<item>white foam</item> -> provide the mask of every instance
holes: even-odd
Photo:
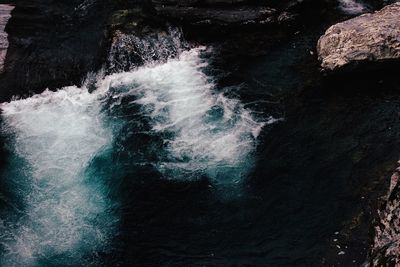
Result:
[[[1,266],[29,266],[53,257],[58,257],[61,262],[67,258],[70,264],[74,264],[74,258],[77,262],[84,255],[94,252],[105,244],[117,219],[110,214],[106,214],[107,220],[101,217],[109,206],[107,196],[103,193],[101,182],[95,177],[87,177],[85,171],[92,158],[111,142],[112,136],[110,131],[104,128],[97,94],[90,94],[85,88],[69,87],[56,92],[47,91],[29,98],[1,104],[3,122],[2,132],[13,136],[13,147],[17,157],[25,162],[17,177],[8,177],[15,180],[15,191],[22,191],[21,197],[24,204],[23,216],[16,221],[4,220],[9,228],[1,234],[2,245],[6,248],[5,254],[1,260]],[[14,162],[14,167],[22,166],[20,162]]]
[[[142,112],[151,118],[152,124],[152,129],[155,133],[173,136],[170,140],[165,140],[168,157],[163,161],[155,163],[160,171],[167,177],[171,179],[189,179],[201,177],[201,173],[207,175],[214,183],[221,184],[240,183],[250,169],[252,162],[252,154],[255,149],[257,136],[264,124],[255,120],[250,110],[244,108],[238,100],[226,97],[224,93],[215,91],[213,81],[201,70],[207,65],[205,61],[201,59],[200,54],[204,48],[197,48],[182,53],[178,59],[173,59],[164,64],[148,67],[144,67],[132,72],[116,74],[109,77],[111,81],[110,86],[116,88],[126,88],[113,98],[123,98],[129,96],[136,96],[134,103],[142,107]]]

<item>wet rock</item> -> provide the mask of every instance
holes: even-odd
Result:
[[[335,70],[351,64],[356,64],[362,62],[379,62],[391,60],[398,60],[400,57],[400,3],[396,3],[385,7],[381,10],[374,13],[366,14],[357,17],[334,25],[327,30],[323,36],[319,39],[317,49],[322,68],[329,70]]]
[[[310,7],[311,5],[319,6],[321,2],[325,5],[332,1],[328,0],[321,1],[309,0],[266,1],[236,0],[229,1],[225,0],[217,0],[213,1],[209,0],[203,1],[189,0],[183,1],[160,0],[152,2],[159,15],[168,19],[177,21],[184,24],[197,25],[201,24],[206,25],[228,26],[247,25],[262,25],[274,23],[282,24],[291,22]],[[308,8],[304,8],[306,5]]]
[[[113,73],[131,70],[146,63],[159,62],[165,61],[178,55],[181,50],[185,49],[189,45],[185,41],[182,32],[179,27],[172,26],[164,20],[159,19],[151,13],[146,12],[141,8],[121,10],[115,11],[111,16],[108,27],[108,35],[111,40],[110,48],[108,52],[107,65],[107,73]]]
[[[8,36],[6,32],[5,33],[5,28],[8,21],[11,17],[11,11],[12,11],[14,7],[10,5],[6,5],[0,4],[0,72],[1,74],[3,70],[3,66],[7,51],[8,45]]]
[[[162,16],[168,18],[173,19],[192,24],[210,24],[219,25],[248,24],[260,23],[261,24],[271,22],[276,20],[276,9],[265,7],[250,7],[250,6],[230,8],[216,8],[194,7],[179,7],[165,6],[163,7],[156,7],[157,12]]]

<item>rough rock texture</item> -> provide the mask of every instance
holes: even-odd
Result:
[[[400,59],[400,2],[384,7],[384,8],[374,13],[366,14],[337,24],[329,28],[319,40],[317,49],[322,68],[330,70],[338,69],[351,63],[357,63],[363,61],[369,61],[376,62],[396,59]]]
[[[372,247],[371,246],[369,261],[366,266],[400,266],[400,185],[399,181],[400,177],[400,166],[391,178],[390,188],[386,199],[378,213],[379,215],[375,228],[375,234]]]
[[[0,72],[1,74],[3,70],[3,66],[7,51],[8,45],[8,36],[6,32],[5,33],[5,28],[8,21],[11,17],[11,11],[12,11],[14,7],[13,6],[0,4]]]

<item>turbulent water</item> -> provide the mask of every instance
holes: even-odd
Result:
[[[1,236],[3,253],[1,260],[2,266],[13,266],[48,265],[50,262],[60,264],[67,260],[74,264],[81,258],[106,246],[118,220],[113,211],[114,203],[110,203],[101,176],[91,169],[91,162],[96,155],[104,152],[112,141],[112,132],[104,127],[97,94],[89,94],[86,90],[75,87],[69,87],[56,92],[45,92],[27,99],[13,101],[1,105],[3,121],[2,133],[8,137],[13,153],[8,172],[3,179],[7,179],[7,186],[14,194],[15,199],[7,200],[14,208],[12,216],[3,213],[1,218],[2,226]]]
[[[10,151],[10,159],[2,177],[4,187],[0,196],[7,206],[0,215],[1,266],[94,265],[112,246],[113,239],[118,233],[119,217],[117,192],[109,184],[118,184],[116,173],[123,172],[124,164],[131,166],[150,165],[157,171],[162,179],[174,179],[188,181],[206,178],[213,184],[235,192],[252,168],[257,136],[265,123],[275,122],[271,117],[261,122],[232,95],[215,87],[211,78],[204,73],[207,63],[202,56],[206,48],[194,48],[162,63],[151,63],[137,69],[94,79],[90,85],[67,87],[55,92],[47,91],[26,99],[16,99],[8,103],[1,104],[2,116],[1,132]]]
[[[163,175],[170,179],[195,179],[204,174],[217,184],[231,183],[239,183],[248,171],[247,165],[249,161],[247,157],[251,155],[254,150],[255,140],[264,124],[254,120],[249,110],[244,109],[242,104],[237,100],[225,97],[224,92],[214,92],[212,80],[200,70],[207,65],[200,57],[201,47],[183,53],[178,60],[171,60],[165,64],[141,68],[135,72],[118,74],[107,78],[113,91],[111,109],[114,110],[138,107],[139,115],[149,118],[149,125],[143,129],[149,133],[163,136],[163,145],[156,161],[152,162]],[[132,124],[131,131],[137,131],[135,116],[132,121],[128,119],[125,123]]]

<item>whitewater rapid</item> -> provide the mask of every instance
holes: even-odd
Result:
[[[179,59],[171,60],[164,64],[140,68],[136,72],[116,74],[107,78],[114,93],[112,108],[118,108],[122,105],[138,106],[141,115],[150,118],[150,127],[148,131],[164,136],[164,146],[162,155],[157,162],[151,162],[167,179],[195,179],[205,175],[215,184],[234,183],[240,183],[247,174],[250,168],[252,155],[255,149],[256,139],[265,123],[273,123],[273,119],[263,122],[255,120],[250,110],[245,109],[238,99],[225,97],[225,92],[217,92],[211,78],[202,71],[208,64],[200,56],[204,48],[195,48],[181,54]],[[131,99],[128,103],[121,101],[123,99]]]
[[[4,251],[1,260],[1,266],[44,266],[56,263],[61,266],[66,261],[73,265],[77,264],[83,256],[98,251],[112,236],[117,218],[108,210],[113,204],[109,203],[100,176],[94,176],[90,171],[91,161],[111,144],[112,132],[104,127],[97,94],[91,94],[83,88],[69,87],[55,92],[45,91],[44,93],[28,98],[1,104],[3,122],[2,134],[8,136],[13,155],[8,172],[4,176],[18,201],[22,203],[11,217],[19,217],[12,221],[7,213],[1,220],[3,230],[0,235]]]
[[[108,251],[112,245],[112,239],[117,234],[120,217],[118,212],[119,200],[111,196],[109,181],[121,167],[110,160],[106,172],[96,164],[96,159],[112,155],[116,138],[129,141],[129,136],[140,134],[157,137],[163,141],[150,155],[148,144],[145,150],[129,146],[131,142],[127,142],[124,162],[134,165],[140,163],[151,165],[159,174],[161,179],[174,179],[187,182],[206,177],[216,186],[222,185],[241,186],[253,166],[258,135],[265,124],[275,122],[272,118],[257,118],[239,101],[222,90],[217,90],[212,79],[203,72],[208,62],[201,56],[205,49],[200,47],[183,52],[180,56],[162,63],[154,63],[130,71],[97,78],[95,85],[65,87],[55,92],[47,91],[25,99],[17,99],[0,105],[2,122],[1,132],[11,152],[9,164],[1,175],[6,182],[6,189],[13,198],[6,201],[12,207],[0,213],[0,227],[1,255],[0,262],[2,266],[95,265],[100,253]]]

